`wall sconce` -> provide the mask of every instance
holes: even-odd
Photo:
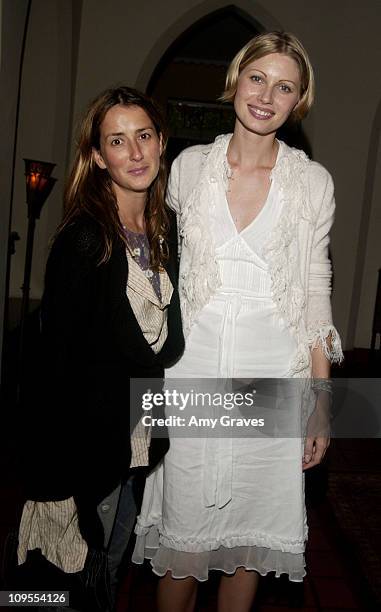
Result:
[[[19,386],[21,382],[23,354],[25,335],[25,325],[29,310],[29,304],[30,282],[32,262],[34,236],[36,219],[39,219],[42,208],[46,200],[51,192],[57,179],[51,177],[51,174],[56,164],[52,163],[28,159],[24,159],[25,164],[26,196],[28,211],[28,226],[23,283],[22,288],[22,298],[20,322],[19,361]]]
[[[56,164],[28,159],[24,159],[25,165],[26,189],[26,195],[28,210],[28,227],[24,274],[24,279],[22,288],[23,298],[21,313],[21,322],[27,316],[29,307],[29,300],[30,282],[35,226],[35,222],[40,216],[42,208],[54,185],[57,180],[50,176],[52,171]]]
[[[32,217],[39,218],[42,208],[54,185],[56,179],[52,178],[51,174],[56,164],[48,162],[42,162],[24,158],[25,166],[26,188],[26,196],[28,207],[28,217]]]

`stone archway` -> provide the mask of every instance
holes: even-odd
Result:
[[[210,15],[217,11],[230,9],[233,10],[249,23],[255,24],[258,30],[283,30],[282,24],[258,2],[251,0],[236,0],[234,4],[226,3],[226,0],[207,0],[186,12],[182,17],[171,24],[155,43],[151,49],[144,62],[136,80],[136,87],[141,90],[145,91],[158,64],[158,59],[164,56],[174,42],[185,32],[201,19]]]
[[[217,134],[231,132],[234,125],[235,117],[232,105],[222,105],[217,101],[223,92],[226,73],[229,63],[237,52],[246,42],[259,33],[275,26],[273,20],[266,16],[265,23],[261,22],[256,13],[262,14],[260,8],[253,2],[247,8],[245,0],[232,4],[225,4],[221,2],[206,2],[201,5],[202,12],[189,11],[180,20],[183,28],[179,28],[179,21],[175,25],[179,31],[178,36],[173,36],[173,26],[163,35],[158,44],[171,35],[170,43],[156,59],[156,64],[151,67],[151,74],[145,89],[160,105],[166,114],[170,130],[170,138],[167,151],[168,160],[172,161],[182,149],[193,144],[213,141]]]
[[[248,41],[263,30],[262,26],[232,5],[210,13],[193,24],[172,43],[158,63],[147,86],[147,91],[160,105],[166,113],[171,135],[168,148],[168,156],[171,161],[184,147],[194,144],[213,141],[217,134],[231,132],[234,126],[235,116],[232,105],[223,105],[218,101],[224,89],[226,72],[231,60]]]

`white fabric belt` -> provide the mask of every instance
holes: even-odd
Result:
[[[236,325],[236,320],[245,301],[271,301],[271,296],[265,296],[257,294],[251,291],[218,291],[214,296],[215,300],[220,301],[224,303],[224,309],[219,334],[219,357],[218,370],[217,374],[218,378],[233,378],[235,364],[234,362],[236,333],[235,335]]]
[[[216,506],[220,508],[224,507],[232,498],[232,477],[233,447],[233,441],[230,436],[225,438],[209,438],[205,440],[205,448],[204,455],[205,465],[208,465],[208,469],[204,470],[203,491],[204,503],[206,507]]]
[[[206,440],[204,455],[206,465],[211,466],[204,474],[203,491],[205,507],[211,507],[215,505],[219,508],[224,507],[232,498],[232,474],[233,452],[233,441],[231,437],[211,438]],[[213,296],[217,301],[224,301],[224,309],[219,334],[219,349],[218,378],[227,379],[234,377],[235,360],[236,320],[241,310],[243,303],[247,300],[269,300],[271,296],[263,296],[250,291],[220,291]]]
[[[219,338],[219,352],[218,375],[219,378],[230,378],[233,376],[234,368],[235,339],[236,321],[237,318],[242,306],[242,298],[240,294],[236,293],[224,295],[225,306],[220,329]]]

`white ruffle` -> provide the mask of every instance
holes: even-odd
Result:
[[[239,566],[249,570],[254,570],[263,575],[274,571],[276,576],[286,573],[291,581],[301,582],[305,574],[304,546],[302,542],[275,544],[274,539],[263,534],[253,535],[249,537],[225,538],[215,550],[191,551],[188,543],[186,552],[168,546],[159,541],[159,533],[157,528],[144,529],[136,527],[137,539],[132,559],[133,563],[142,564],[145,558],[150,559],[153,570],[158,576],[164,576],[167,571],[171,571],[173,577],[179,579],[191,576],[200,581],[207,581],[210,570],[218,570],[228,574],[233,574]]]
[[[297,231],[301,217],[312,225],[315,221],[315,215],[308,198],[304,176],[309,163],[309,159],[304,152],[288,148],[286,153],[280,159],[272,171],[272,177],[281,187],[283,199],[283,212],[277,225],[270,234],[267,242],[264,247],[263,252],[266,258],[271,279],[272,296],[285,325],[290,329],[297,341],[297,350],[290,367],[289,376],[299,376],[309,368],[311,359],[300,324],[306,308],[306,300],[305,291],[301,283],[299,270],[296,264],[298,256]]]
[[[344,357],[341,344],[340,337],[336,329],[331,323],[323,322],[318,322],[308,328],[308,342],[311,349],[321,346],[327,359],[329,359],[331,363],[340,363],[343,361]]]
[[[304,182],[300,180],[295,181],[295,176],[301,177],[305,171],[308,160],[307,156],[301,152],[297,156],[292,149],[293,154],[282,156],[272,172],[272,178],[281,186],[283,203],[283,212],[278,223],[270,235],[263,249],[263,253],[267,258],[272,284],[272,296],[287,327],[297,328],[299,322],[306,304],[305,293],[300,281],[298,269],[295,265],[297,253],[296,237],[297,225],[301,212],[304,217],[312,223],[313,219],[312,209],[308,205]]]
[[[217,137],[210,151],[205,157],[205,163],[201,173],[199,182],[186,201],[181,211],[180,224],[180,232],[189,255],[186,261],[182,257],[179,282],[184,335],[187,336],[195,318],[221,284],[220,276],[215,254],[215,247],[209,227],[211,222],[209,212],[209,184],[217,180],[216,174],[223,172],[227,145],[231,135]]]

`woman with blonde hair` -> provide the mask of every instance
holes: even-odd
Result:
[[[41,311],[41,329],[44,384],[44,400],[29,418],[28,436],[33,442],[33,451],[27,455],[26,476],[26,501],[21,522],[18,555],[20,564],[36,549],[40,549],[45,562],[61,571],[56,583],[40,587],[55,588],[70,576],[79,577],[86,586],[93,584],[93,598],[85,598],[84,609],[107,611],[112,604],[107,599],[109,570],[112,593],[111,601],[115,601],[117,570],[134,524],[136,505],[133,492],[136,474],[153,467],[167,450],[167,440],[149,440],[145,432],[137,437],[135,429],[140,413],[130,414],[130,378],[147,378],[151,388],[157,378],[160,389],[165,367],[170,364],[182,353],[183,341],[177,283],[177,235],[175,215],[164,203],[167,176],[164,155],[167,140],[165,124],[157,107],[147,96],[129,87],[120,86],[104,91],[91,103],[80,125],[77,151],[64,195],[66,213],[54,238],[47,264]],[[100,589],[101,568],[94,566],[93,559],[106,557],[108,567]]]
[[[276,138],[277,130],[288,121],[303,119],[314,99],[314,75],[307,53],[296,37],[287,33],[271,32],[259,35],[240,50],[229,66],[223,100],[233,102],[236,116],[234,133],[217,137],[214,143],[186,148],[172,164],[167,201],[177,213],[182,245],[180,272],[180,291],[186,346],[182,359],[166,373],[169,378],[262,379],[321,379],[321,393],[328,393],[329,362],[342,360],[340,340],[332,322],[330,301],[331,267],[328,255],[329,234],[334,212],[332,177],[321,165]],[[138,536],[134,557],[137,562],[150,557],[154,572],[160,576],[158,596],[160,612],[190,612],[196,603],[197,581],[207,580],[210,569],[222,571],[218,602],[219,612],[241,612],[250,611],[260,575],[286,573],[292,581],[304,579],[304,549],[307,536],[303,471],[321,462],[329,442],[326,430],[314,430],[303,441],[295,435],[270,434],[258,438],[190,439],[173,437],[163,465],[147,481],[142,510],[135,530]]]

